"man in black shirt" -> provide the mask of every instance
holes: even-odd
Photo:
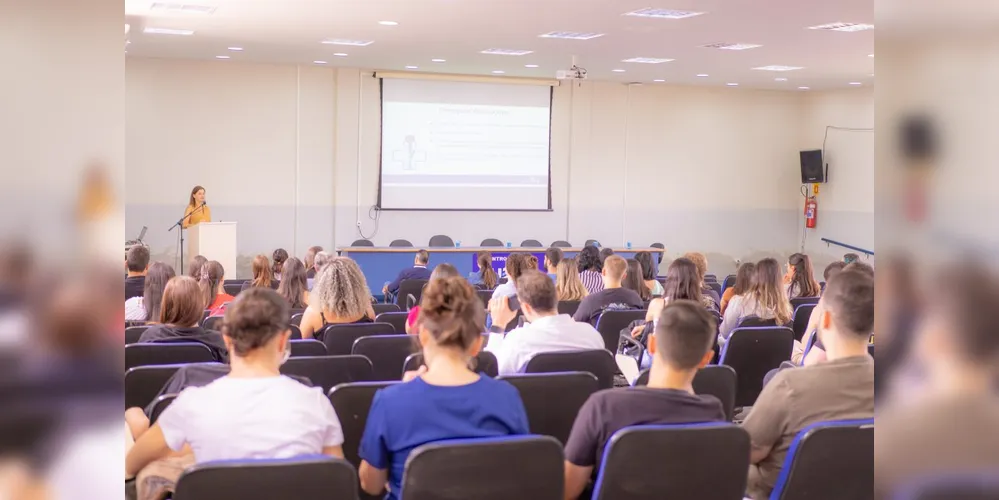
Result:
[[[145,276],[148,270],[150,257],[149,248],[141,244],[136,244],[131,247],[127,253],[126,262],[127,274],[124,285],[125,291],[125,300],[135,297],[139,297],[143,296]]]
[[[711,395],[695,395],[692,386],[696,372],[710,362],[713,356],[712,347],[716,330],[716,320],[700,303],[684,300],[670,302],[663,310],[653,334],[648,338],[648,348],[653,357],[648,386],[602,390],[591,395],[579,411],[565,447],[565,485],[566,498],[577,498],[583,491],[595,468],[599,468],[604,449],[614,433],[623,428],[634,425],[676,424],[721,421],[725,420],[722,403]],[[678,450],[662,450],[663,453],[676,453]]]
[[[579,307],[573,317],[578,322],[588,322],[595,326],[600,315],[606,310],[617,310],[642,309],[646,306],[637,292],[621,287],[627,271],[627,261],[621,257],[616,255],[610,255],[603,263],[602,276],[604,284],[604,289],[589,295],[582,300]]]

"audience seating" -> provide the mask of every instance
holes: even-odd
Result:
[[[720,284],[716,281],[706,281],[705,284],[715,292],[719,297],[720,299],[722,292],[722,288]]]
[[[583,350],[539,353],[532,356],[528,361],[524,371],[530,374],[578,371],[592,373],[598,380],[599,389],[608,389],[614,386],[614,376],[618,369],[614,357],[607,350],[596,350]]]
[[[403,239],[397,239],[390,242],[389,247],[413,247],[413,245],[410,241]]]
[[[559,441],[547,436],[510,436],[506,437],[456,440],[422,445],[413,450],[405,465],[401,495],[401,500],[430,500],[453,499],[499,500],[521,499],[540,500],[562,500],[564,495],[563,452]]]
[[[736,274],[730,274],[725,277],[722,283],[722,294],[729,288],[734,286],[737,278]]]
[[[324,356],[328,355],[325,344],[315,339],[300,339],[290,341],[291,351],[291,357],[314,356]]]
[[[242,279],[224,279],[223,281],[223,285],[233,284],[237,284],[241,285],[248,280]]]
[[[156,398],[150,416],[149,414],[150,425],[154,424],[165,409],[171,404],[178,394],[166,394]]]
[[[239,283],[231,283],[233,284],[227,283],[223,284],[223,288],[225,292],[230,295],[236,297],[242,290],[244,285],[244,281]]]
[[[347,355],[345,356],[310,356],[292,357],[279,368],[283,375],[305,377],[316,387],[321,387],[324,394],[338,384],[354,382],[364,382],[373,380],[373,362],[364,356]]]
[[[555,438],[564,445],[567,441],[578,412],[589,396],[600,389],[597,377],[589,372],[571,372],[506,375],[499,378],[511,383],[519,392],[528,417],[530,431],[534,434],[550,436]],[[557,400],[553,399],[557,394]]]
[[[804,360],[807,356],[814,345],[817,339],[817,331],[811,331],[813,332],[808,332],[804,338],[802,342],[803,346],[803,352],[801,364],[804,365]]]
[[[738,375],[738,387],[735,400],[735,407],[752,406],[762,389],[763,379],[769,371],[779,367],[782,362],[790,360],[793,344],[793,331],[786,327],[772,327],[744,328],[740,327],[734,330],[722,350],[718,364],[732,367]]]
[[[407,279],[400,282],[400,286],[396,295],[396,305],[400,307],[400,310],[407,311],[413,306],[419,304],[421,299],[423,290],[429,280],[415,279]]]
[[[125,346],[125,369],[141,366],[154,365],[163,365],[183,363],[208,362],[216,361],[210,349],[203,344],[196,342],[173,342],[171,343],[136,343]]]
[[[400,381],[403,374],[402,368],[408,356],[420,349],[417,335],[384,335],[361,337],[356,340],[352,347],[352,354],[368,357],[373,367],[373,376],[368,380],[377,381]]]
[[[373,399],[378,390],[400,382],[362,382],[346,383],[335,386],[328,392],[328,396],[341,424],[344,438],[343,449],[345,459],[359,469],[361,460],[358,455],[358,450]]]
[[[177,482],[173,498],[177,500],[213,500],[221,498],[237,498],[243,500],[270,500],[274,499],[323,500],[332,498],[349,500],[358,498],[358,480],[356,470],[344,460],[320,455],[287,459],[228,460],[198,464],[186,470]]]
[[[448,236],[444,235],[435,235],[430,238],[429,247],[455,247],[453,239]]]
[[[289,330],[291,331],[290,340],[302,340],[302,335],[299,326],[295,325],[289,325]]]
[[[771,496],[771,500],[834,500],[843,499],[860,500],[873,498],[874,480],[874,419],[819,422],[801,429],[792,442]]]
[[[494,378],[498,376],[498,361],[493,353],[485,351],[480,351],[478,355],[474,358],[471,369],[476,371],[489,377]],[[423,363],[423,358],[422,353],[414,353],[405,359],[403,372],[417,370]]]
[[[202,326],[205,330],[221,331],[221,329],[224,318],[223,316],[214,316],[207,318],[203,321]]]
[[[302,319],[304,315],[304,313],[296,313],[291,315],[290,324],[300,327]]]
[[[479,298],[482,302],[484,307],[487,309],[492,296],[493,290],[488,290],[485,289],[481,290],[477,290],[477,294]]]
[[[500,240],[495,238],[486,238],[480,242],[480,247],[503,247],[504,243]]]
[[[764,319],[754,315],[753,315],[740,318],[736,328],[772,327],[778,326],[776,318]]]
[[[919,477],[898,487],[891,498],[898,500],[993,500],[999,498],[999,478],[992,469],[972,472],[943,474],[926,477]]]
[[[600,333],[604,340],[606,349],[613,354],[618,352],[621,331],[630,325],[632,321],[645,319],[647,311],[643,309],[641,310],[611,310],[603,312],[597,322],[596,328]]]
[[[734,417],[734,409],[737,386],[737,375],[734,369],[728,366],[718,365],[710,365],[699,370],[693,379],[692,384],[695,394],[701,394],[712,395],[720,400],[727,420],[732,421]],[[634,382],[633,386],[648,386],[650,370],[643,370]]]
[[[717,277],[715,274],[705,274],[704,279],[707,282],[712,282],[716,283],[718,282]]]
[[[799,305],[810,304],[814,305],[819,303],[820,297],[799,297],[790,299],[790,302],[792,310],[796,309]]]
[[[558,313],[561,314],[567,314],[571,316],[574,315],[580,304],[580,301],[559,301],[557,305]]]
[[[124,377],[125,393],[125,408],[136,407],[144,407],[151,403],[167,382],[183,364],[175,364],[171,365],[155,365],[135,367],[127,370]],[[221,363],[212,362],[208,364],[221,365]]]
[[[211,315],[211,311],[207,309],[205,310],[204,311],[201,320],[199,323],[199,324],[203,324],[206,319]]]
[[[408,312],[384,312],[377,315],[375,319],[375,323],[386,323],[392,325],[396,333],[402,334],[406,333],[406,324],[408,317]]]
[[[382,304],[376,303],[371,305],[376,316],[383,313],[390,312],[400,312],[401,308],[395,304]]]
[[[317,332],[317,338],[321,338],[326,347],[328,355],[347,355],[351,353],[354,343],[357,339],[365,336],[386,335],[397,335],[395,327],[387,323],[357,323],[353,324],[331,324]]]
[[[567,241],[562,240],[558,240],[553,242],[550,246],[550,247],[561,248],[567,248],[572,247],[571,243]]]
[[[808,325],[811,313],[816,306],[815,304],[803,304],[798,306],[794,310],[792,324],[792,328],[795,340],[801,341],[803,338]]]
[[[141,336],[149,326],[133,326],[125,328],[125,345],[131,344],[138,343],[139,339]]]
[[[750,439],[748,433],[740,427],[726,423],[695,423],[693,424],[635,426],[620,429],[611,437],[605,448],[594,489],[593,500],[648,500],[671,499],[725,500],[742,499],[746,488],[750,451]]]
[[[357,239],[359,240],[355,240],[351,243],[351,247],[374,247],[374,243],[371,241],[367,239]]]
[[[544,246],[540,241],[533,239],[526,239],[521,242],[520,246],[523,248],[543,248]]]

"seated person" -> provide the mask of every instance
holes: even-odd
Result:
[[[313,267],[310,268],[310,277],[307,278],[307,282],[308,290],[311,291],[314,285],[315,277],[332,259],[335,256],[322,250],[315,255]]]
[[[722,294],[720,306],[720,313],[724,315],[728,305],[734,296],[740,296],[746,293],[750,287],[753,276],[755,273],[755,262],[744,262],[738,268],[735,281],[733,285],[728,287]]]
[[[822,309],[820,304],[812,309],[802,342],[795,341],[795,348],[792,357],[793,364],[811,365],[825,360],[825,351],[821,339],[815,339],[812,347],[805,356],[804,350],[806,346],[803,343],[808,341],[810,335],[813,335],[817,328],[818,322],[822,315]],[[831,277],[837,274],[849,265],[840,261],[836,261],[827,266],[824,272],[824,279],[827,284]],[[855,263],[851,269],[857,270],[863,263]],[[890,300],[886,295],[885,300]]]
[[[831,278],[821,301],[823,309],[817,332],[826,346],[827,361],[810,366],[780,371],[763,389],[743,424],[751,439],[751,463],[746,494],[754,499],[766,499],[771,494],[790,446],[798,432],[810,424],[833,420],[873,418],[874,412],[874,364],[866,349],[874,322],[874,281],[864,273],[844,271]]]
[[[723,345],[742,320],[753,315],[762,320],[774,320],[777,325],[787,325],[792,319],[792,311],[787,294],[782,282],[779,263],[774,258],[764,258],[757,263],[751,286],[743,295],[736,296],[728,303],[719,332],[719,344]]]
[[[658,262],[656,262],[651,253],[647,251],[641,251],[635,254],[635,259],[640,263],[642,274],[642,278],[645,284],[649,289],[652,297],[660,297],[664,294],[663,285],[656,279],[658,267]]]
[[[220,333],[216,331],[206,330],[200,326],[204,310],[204,298],[197,282],[188,276],[176,276],[168,281],[163,293],[162,305],[157,324],[146,329],[139,338],[139,343],[152,342],[197,342],[206,345],[212,352],[216,360],[224,362],[228,359],[226,346]]]
[[[517,252],[509,255],[505,263],[505,267],[507,282],[498,285],[493,291],[491,299],[496,299],[502,297],[508,297],[516,295],[516,282],[523,273],[529,270],[537,268],[536,258],[527,253]]]
[[[251,287],[268,287],[274,289],[278,289],[279,282],[273,279],[271,265],[270,261],[266,255],[260,254],[253,259],[251,267],[253,279],[242,284],[241,291],[245,290]]]
[[[639,294],[644,303],[652,300],[651,288],[647,284],[643,278],[643,271],[640,262],[636,259],[626,259],[627,267],[626,275],[622,283],[623,287],[634,291]]]
[[[235,298],[224,291],[224,269],[221,263],[217,261],[209,261],[203,266],[199,282],[204,298],[205,308],[210,311],[209,316],[220,316],[224,314],[224,307]]]
[[[821,290],[819,284],[814,278],[813,270],[810,258],[806,254],[800,253],[794,253],[789,258],[787,266],[787,270],[784,276],[784,283],[786,287],[789,298],[810,297],[817,297],[821,295]]]
[[[468,279],[471,284],[476,285],[485,290],[491,290],[495,289],[498,283],[499,279],[498,275],[492,266],[492,253],[487,251],[479,251],[476,257],[479,271],[470,273]]]
[[[416,254],[414,258],[414,266],[400,271],[397,277],[392,282],[388,283],[383,286],[382,292],[388,296],[395,296],[398,292],[402,281],[412,279],[421,279],[425,280],[430,278],[431,271],[427,267],[429,260],[429,254],[426,249],[421,249]]]
[[[316,333],[331,324],[367,323],[374,321],[375,315],[369,290],[364,276],[356,262],[347,257],[334,257],[317,275],[314,288],[310,294],[310,302],[304,311],[300,326],[303,339],[314,339]]]
[[[704,294],[712,299],[716,304],[720,304],[720,298],[717,292],[706,284],[705,279],[708,268],[708,262],[705,255],[699,252],[688,252],[683,257],[692,261],[696,265],[700,281],[702,284],[702,290]]]
[[[576,257],[579,277],[588,294],[593,294],[603,289],[603,279],[601,275],[603,263],[603,259],[600,258],[600,250],[594,246],[584,246]]]
[[[628,264],[621,256],[611,255],[605,260],[601,274],[604,283],[600,291],[590,294],[582,300],[578,309],[573,317],[576,321],[587,322],[595,326],[601,314],[606,310],[645,309],[645,303],[635,291],[622,287],[622,283],[627,273]]]
[[[175,276],[175,271],[170,265],[160,262],[156,262],[151,265],[145,278],[143,294],[125,301],[125,321],[144,321],[148,323],[159,321],[163,292],[168,281]]]
[[[291,257],[285,261],[282,271],[283,278],[277,288],[278,294],[285,298],[288,302],[291,309],[303,309],[307,307],[309,300],[309,292],[307,284],[307,275],[305,265],[295,257]]]
[[[126,256],[126,276],[124,285],[126,301],[134,297],[141,297],[144,292],[144,281],[149,267],[150,255],[149,248],[141,244],[137,244],[130,247]]]
[[[321,389],[311,388],[279,374],[279,368],[290,352],[289,308],[285,300],[268,288],[253,288],[241,294],[226,312],[223,327],[225,342],[231,353],[231,373],[203,386],[184,389],[148,430],[138,429],[135,444],[126,455],[126,475],[132,477],[152,462],[183,450],[192,450],[195,463],[252,458],[287,458],[320,453],[341,458],[343,437],[340,424],[329,400]]]
[[[555,285],[548,276],[532,269],[524,274],[517,280],[517,296],[526,324],[505,334],[502,326],[512,322],[517,313],[509,308],[509,297],[502,297],[491,301],[490,312],[495,322],[490,331],[490,349],[496,356],[500,375],[523,372],[529,359],[537,353],[606,348],[599,332],[589,323],[576,322],[568,314],[558,314],[558,303]]]
[[[553,281],[557,281],[557,265],[563,260],[564,255],[561,249],[557,247],[550,247],[545,252],[544,264],[547,274]]]
[[[580,301],[588,295],[588,292],[580,279],[580,275],[577,269],[577,264],[574,258],[564,259],[558,264],[555,283],[557,295],[560,302],[565,301]]]
[[[412,380],[377,391],[373,400],[359,449],[361,461],[359,476],[362,489],[372,495],[379,495],[388,486],[387,500],[398,500],[406,460],[412,450],[423,444],[450,439],[494,437],[529,433],[527,416],[518,392],[509,384],[471,371],[467,364],[481,349],[484,311],[473,287],[462,277],[450,277],[430,281],[422,296],[420,317],[417,325],[425,364],[418,372],[407,374]]]
[[[648,348],[653,357],[648,386],[602,390],[590,396],[578,414],[565,447],[565,499],[575,499],[583,492],[594,470],[598,470],[605,447],[614,433],[624,427],[649,424],[674,424],[725,421],[722,403],[712,395],[695,395],[692,385],[696,372],[710,362],[713,356],[712,346],[716,329],[716,319],[700,303],[686,300],[671,301],[661,312],[654,334],[649,337]],[[662,450],[666,453],[678,451]]]
[[[316,255],[324,250],[322,246],[312,246],[307,251],[304,260],[304,266],[307,270],[307,279],[311,279],[315,277],[316,271],[315,261]]]

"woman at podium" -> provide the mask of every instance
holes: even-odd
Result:
[[[185,229],[203,222],[211,222],[211,212],[205,201],[205,189],[201,186],[195,186],[192,190],[190,197],[189,203],[185,210],[185,216],[183,220],[182,227]]]

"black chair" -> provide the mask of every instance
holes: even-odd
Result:
[[[543,248],[544,246],[540,241],[533,239],[526,239],[521,242],[520,246],[523,248]]]
[[[422,445],[412,451],[405,465],[401,495],[401,500],[454,500],[461,499],[494,500],[526,499],[535,500],[562,500],[564,493],[563,457],[562,446],[556,439],[546,436],[510,436],[506,437],[456,440]]]
[[[297,326],[300,326],[304,313],[297,313],[292,315],[290,320],[290,324]]]
[[[999,480],[994,471],[985,470],[980,472],[952,473],[919,478],[904,483],[893,492],[892,499],[901,500],[994,500],[999,498]]]
[[[719,297],[721,296],[722,292],[722,288],[720,284],[716,281],[706,281],[705,284],[707,286],[717,293]]]
[[[292,318],[296,315],[299,314],[304,314],[305,308],[291,308],[293,309],[289,309],[289,317]]]
[[[224,279],[223,281],[223,285],[232,284],[237,284],[241,285],[248,280],[242,279]]]
[[[715,274],[705,274],[704,279],[705,281],[709,282],[713,282],[717,283],[718,282],[717,277]]]
[[[410,241],[403,239],[397,239],[390,242],[389,247],[413,247],[413,245]]]
[[[493,238],[486,238],[480,243],[480,247],[503,247],[504,243],[501,240]]]
[[[354,343],[357,339],[365,336],[386,335],[395,335],[396,331],[393,325],[385,323],[358,323],[354,324],[335,324],[326,326],[319,332],[329,355],[350,355]]]
[[[408,312],[384,312],[377,315],[374,322],[391,324],[395,330],[395,333],[406,334],[406,324],[408,317]]]
[[[201,320],[199,323],[199,324],[203,324],[206,319],[211,315],[211,311],[207,309],[205,310],[204,311]]]
[[[587,239],[584,244],[584,246],[600,246],[598,241],[594,239]]]
[[[376,304],[372,304],[373,310],[376,316],[383,313],[392,312],[398,312],[402,310],[397,304],[374,303]]]
[[[527,414],[531,433],[555,437],[563,446],[567,441],[574,422],[581,407],[592,394],[600,389],[597,377],[590,373],[582,372],[562,372],[560,373],[547,373],[506,375],[499,378],[511,383],[519,392]],[[553,401],[553,395],[557,395],[557,402]]]
[[[481,350],[472,363],[472,369],[489,377],[494,378],[498,376],[498,361],[493,353]],[[422,353],[415,353],[406,358],[403,366],[403,371],[413,371],[418,369],[423,363],[423,358]]]
[[[615,432],[606,445],[594,489],[593,500],[625,500],[674,499],[723,500],[742,499],[745,492],[750,451],[750,441],[748,433],[740,427],[727,423],[693,423],[695,424],[631,426]]]
[[[792,324],[792,328],[795,340],[801,341],[806,331],[811,314],[816,305],[814,304],[804,304],[797,306],[794,310]]]
[[[342,447],[345,459],[359,469],[361,460],[358,455],[359,445],[365,428],[366,422],[375,393],[381,389],[401,382],[357,382],[341,384],[333,387],[327,394],[341,424],[344,440]]]
[[[793,331],[786,327],[774,327],[742,328],[734,329],[722,350],[718,364],[732,367],[738,375],[738,387],[735,400],[735,407],[752,406],[762,389],[763,379],[769,371],[779,367],[782,362],[790,360],[793,344]]]
[[[819,303],[820,297],[799,297],[790,299],[790,302],[792,310],[796,309],[799,305],[810,304],[814,305]]]
[[[315,339],[299,339],[290,342],[291,350],[291,357],[316,356],[324,356],[328,355],[325,344]]]
[[[290,340],[303,340],[302,335],[299,326],[295,325],[288,325],[291,332]]]
[[[373,376],[368,380],[377,381],[396,381],[401,380],[403,373],[402,369],[408,356],[420,350],[418,337],[414,335],[382,335],[358,338],[354,343],[352,349],[352,354],[368,357],[373,367]]]
[[[125,369],[141,366],[178,364],[216,361],[211,351],[206,345],[196,342],[178,342],[174,343],[138,343],[125,346]]]
[[[477,290],[477,294],[479,298],[482,302],[484,307],[488,309],[488,304],[491,299],[493,291],[491,290]]]
[[[614,376],[617,371],[617,366],[613,356],[608,351],[598,349],[594,350],[585,350],[539,353],[531,357],[526,364],[525,373],[549,373],[575,371],[592,373],[598,380],[600,389],[608,389],[613,387]]]
[[[292,357],[279,368],[283,375],[305,377],[316,387],[321,387],[325,393],[338,384],[354,382],[364,382],[373,380],[373,373],[372,362],[364,356],[346,355],[348,356],[312,356]]]
[[[237,283],[231,284],[225,283],[227,284],[223,284],[223,288],[226,293],[233,296],[237,296],[243,289],[245,283]]]
[[[408,311],[414,305],[419,304],[422,296],[422,292],[429,280],[414,279],[401,280],[399,288],[396,294],[395,304],[403,311]]]
[[[737,387],[737,374],[731,367],[720,365],[709,365],[699,370],[692,382],[693,388],[696,394],[705,394],[714,396],[720,400],[727,419],[731,421],[734,416],[734,406]],[[650,372],[646,369],[642,371],[634,382],[633,386],[644,386],[648,385]]]
[[[331,498],[350,500],[358,498],[358,479],[355,469],[345,460],[320,455],[287,459],[247,460],[228,460],[198,464],[186,470],[178,480],[173,498],[177,500],[213,500],[221,498],[238,498],[242,500],[269,500],[281,498],[304,500],[323,500]]]
[[[125,393],[125,408],[136,407],[144,408],[154,400],[169,380],[183,364],[176,364],[172,365],[160,365],[140,366],[127,370],[124,377]],[[223,366],[219,363],[213,362],[209,364]]]
[[[173,401],[177,396],[177,394],[166,394],[156,398],[151,413],[149,417],[150,425],[154,424],[162,413]]]
[[[138,343],[139,339],[141,336],[149,326],[133,326],[125,328],[125,345],[131,344]]]
[[[725,277],[722,283],[722,293],[730,287],[734,286],[737,276],[733,274],[730,274]]]
[[[202,327],[207,330],[221,331],[221,329],[224,318],[223,316],[213,316],[203,320]]]
[[[550,246],[550,247],[561,248],[568,248],[572,247],[571,243],[567,241],[562,240],[558,240],[553,242]]]
[[[443,235],[435,235],[430,238],[429,247],[454,247],[454,241],[449,236]]]
[[[374,247],[374,243],[367,239],[359,239],[353,241],[350,246],[353,247]]]
[[[874,419],[820,422],[810,425],[798,432],[790,447],[770,498],[776,500],[805,500],[872,499],[874,486]]]
[[[603,312],[597,322],[596,328],[603,338],[605,343],[605,348],[612,353],[617,353],[620,340],[620,332],[631,324],[632,321],[645,319],[647,311],[643,309],[641,310],[612,310]]]
[[[581,301],[559,301],[557,305],[557,309],[559,314],[567,314],[571,316],[575,314],[579,307]]]
[[[737,328],[773,327],[779,326],[775,318],[768,319],[764,319],[754,315],[753,315],[740,318],[737,324]]]

